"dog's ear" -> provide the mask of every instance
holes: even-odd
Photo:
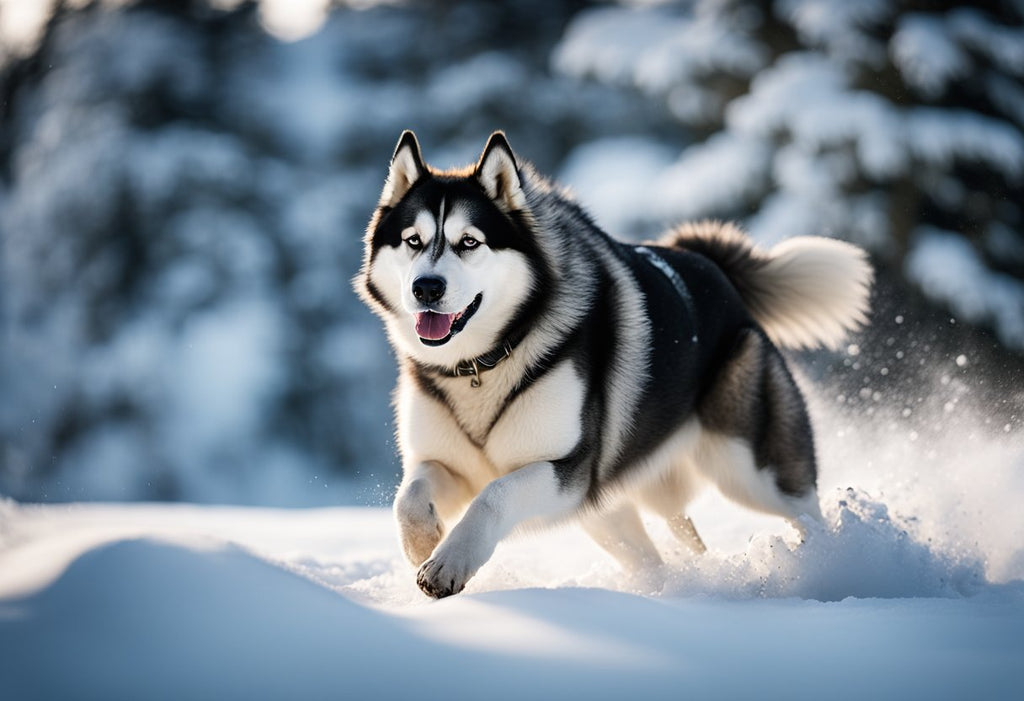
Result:
[[[526,205],[521,182],[515,157],[503,132],[497,131],[491,135],[475,168],[475,176],[491,199],[504,211],[523,210]]]
[[[412,187],[427,171],[422,159],[419,145],[413,131],[405,130],[402,134],[397,144],[392,158],[388,176],[380,198],[379,206],[394,207],[409,191]]]

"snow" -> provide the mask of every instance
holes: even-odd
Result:
[[[774,6],[776,16],[794,28],[804,43],[823,47],[830,56],[845,64],[857,62],[877,66],[884,62],[884,48],[871,32],[894,12],[889,0],[860,0],[854,3],[843,0],[782,0]]]
[[[970,58],[948,32],[946,22],[936,17],[917,14],[909,14],[899,20],[898,27],[890,41],[890,52],[896,66],[908,84],[916,88],[929,98],[939,97],[945,92],[947,85],[964,76],[971,68]]]
[[[767,11],[754,2],[636,3],[581,12],[574,17],[554,54],[553,67],[568,75],[628,86],[661,101],[682,126],[694,129],[700,140],[690,144],[673,164],[637,177],[657,185],[616,216],[638,230],[677,220],[708,217],[738,220],[759,241],[770,244],[795,235],[830,235],[862,245],[883,260],[901,260],[913,229],[922,225],[949,230],[974,246],[991,222],[1019,232],[1018,194],[1024,173],[1024,88],[1024,35],[1017,7],[998,11],[970,7],[912,8],[887,0],[779,0]],[[1017,286],[999,283],[987,311],[965,318],[992,328],[1007,348],[1022,349]],[[978,277],[969,284],[979,291],[1019,273],[995,254],[968,266]],[[959,303],[931,286],[924,294],[955,311]],[[916,263],[911,283],[942,276],[941,268],[923,274]]]
[[[782,58],[771,68],[760,73],[752,83],[750,94],[737,98],[726,110],[727,125],[742,133],[764,137],[787,130],[793,140],[809,151],[820,151],[852,142],[859,162],[865,173],[874,177],[890,176],[904,171],[907,166],[899,113],[873,92],[848,90],[848,79],[838,68],[812,53],[793,53]]]
[[[905,274],[918,284],[924,293],[936,301],[947,304],[957,315],[970,322],[992,321],[1003,343],[1017,347],[1024,347],[1024,283],[1008,275],[988,270],[980,256],[968,242],[954,233],[930,227],[920,227],[915,233],[915,237],[905,263]]]
[[[664,220],[684,221],[724,211],[734,202],[752,201],[766,188],[771,154],[762,142],[739,135],[720,133],[699,144],[689,147],[675,163],[665,170],[652,193],[652,205]]]
[[[737,76],[750,76],[766,64],[765,49],[745,36],[745,22],[735,24],[724,22],[714,13],[698,13],[694,17],[660,8],[599,8],[580,13],[574,20],[554,55],[553,62],[558,70],[575,76],[593,76],[604,81],[616,83],[632,83],[652,94],[662,93],[682,83],[688,86],[703,76],[718,71]]]
[[[990,118],[973,112],[954,110],[947,110],[943,113],[933,108],[920,107],[907,111],[904,129],[909,148],[918,161],[948,169],[956,158],[968,163],[976,162],[985,163],[994,171],[1002,173],[1010,182],[1019,182],[1024,171],[1024,135],[1004,120]]]
[[[975,51],[989,57],[996,66],[1019,77],[1024,76],[1024,31],[1019,27],[1005,26],[993,21],[991,17],[973,8],[957,8],[949,13],[948,22],[955,35],[966,45]]]
[[[578,76],[594,76],[604,81],[615,83],[631,83],[634,75],[634,66],[650,49],[670,40],[688,25],[688,20],[660,11],[640,11],[617,8],[600,8],[582,14],[574,19],[552,59],[554,65],[559,71]],[[605,47],[604,51],[594,51],[597,46]]]
[[[587,211],[603,229],[622,237],[633,230],[637,223],[636,210],[653,205],[656,198],[651,197],[658,185],[656,176],[676,158],[672,149],[652,143],[646,139],[634,136],[601,139],[589,142],[573,150],[566,159],[558,181],[571,189],[574,196],[587,204]]]
[[[712,548],[695,576],[677,552],[663,593],[641,593],[576,529],[522,536],[502,546],[462,596],[431,602],[415,589],[413,570],[401,560],[388,510],[378,508],[287,510],[173,505],[104,505],[38,506],[0,505],[0,692],[6,698],[406,698],[418,693],[460,699],[514,699],[572,694],[582,698],[679,698],[680,690],[699,698],[779,697],[810,698],[1010,697],[1019,686],[1019,664],[1024,651],[1024,588],[1019,580],[1000,585],[984,581],[970,565],[956,564],[897,529],[879,506],[847,494],[838,519],[799,548],[776,536],[756,538],[746,546],[722,523],[705,530]],[[791,586],[778,589],[779,572],[794,565]]]

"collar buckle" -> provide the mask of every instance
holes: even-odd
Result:
[[[502,362],[510,357],[512,353],[512,347],[510,342],[506,338],[503,342],[501,351],[501,355],[493,359],[486,356],[482,356],[465,361],[459,364],[455,369],[455,376],[471,376],[470,385],[474,388],[479,388],[482,384],[482,380],[481,376],[482,372],[492,369]]]

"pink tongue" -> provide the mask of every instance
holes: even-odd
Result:
[[[427,311],[416,314],[416,333],[422,338],[429,340],[439,340],[445,338],[449,333],[456,314],[444,314]]]

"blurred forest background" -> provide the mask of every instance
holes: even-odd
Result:
[[[640,240],[679,220],[701,217],[737,218],[765,245],[795,235],[823,233],[869,248],[880,273],[872,326],[840,353],[802,353],[795,360],[835,410],[888,424],[908,441],[941,434],[965,411],[981,411],[991,436],[1022,433],[1024,385],[1024,1],[798,0],[587,3],[580,0],[431,0],[400,2],[305,0],[0,0],[0,494],[23,500],[162,500],[289,505],[388,502],[399,471],[389,403],[396,370],[382,330],[350,290],[361,257],[361,238],[401,129],[415,129],[429,162],[442,167],[473,161],[493,129],[504,129],[520,155],[570,186],[613,235]]]

